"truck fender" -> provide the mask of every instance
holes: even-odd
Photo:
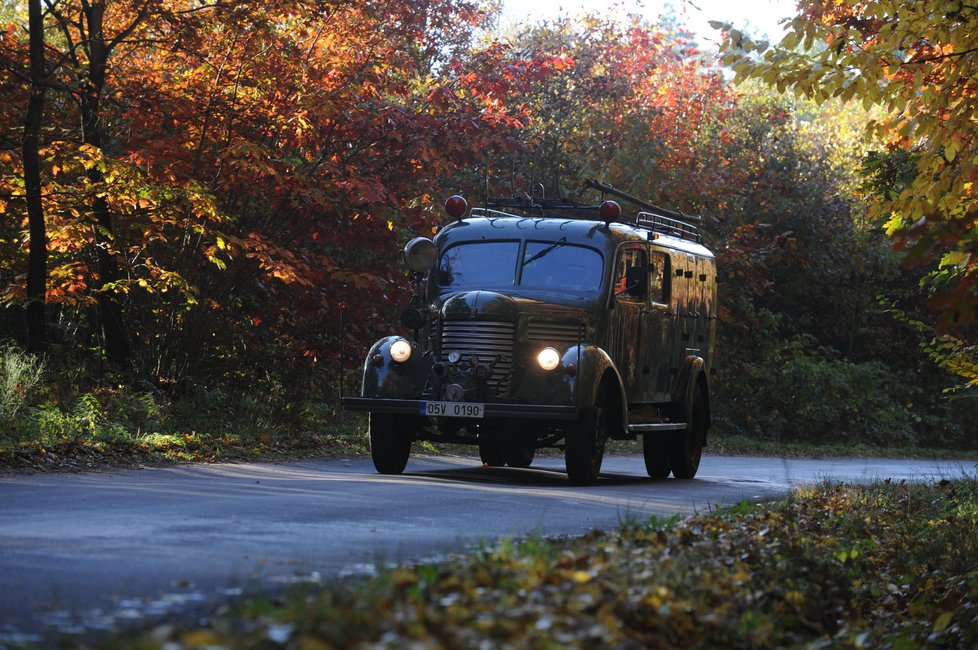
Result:
[[[402,364],[393,360],[390,355],[390,347],[393,342],[404,337],[389,336],[376,341],[367,353],[364,363],[361,393],[361,397],[376,398],[408,399],[416,398],[420,387],[424,386],[433,363],[430,353],[423,352],[416,342],[408,341],[412,347],[412,356]]]
[[[611,410],[609,428],[612,438],[628,437],[625,429],[627,422],[627,406],[626,393],[623,380],[616,366],[608,354],[601,348],[591,345],[579,345],[568,348],[562,356],[563,367],[574,363],[578,368],[573,387],[576,394],[575,404],[580,408],[587,408],[593,405],[597,399],[598,392],[603,389],[607,390],[607,407]]]
[[[686,357],[680,369],[673,387],[672,400],[677,407],[677,412],[673,415],[680,417],[686,422],[690,422],[692,417],[692,406],[694,399],[694,393],[698,386],[702,388],[706,404],[706,428],[710,428],[711,420],[711,415],[708,376],[704,360],[700,357],[691,355]]]

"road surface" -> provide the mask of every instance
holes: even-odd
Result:
[[[320,583],[350,574],[369,573],[387,563],[434,559],[506,537],[533,534],[560,536],[613,527],[625,520],[692,513],[745,500],[758,501],[779,497],[795,485],[827,479],[865,481],[882,478],[928,480],[976,474],[975,462],[864,459],[820,460],[705,456],[696,480],[648,480],[641,456],[606,457],[600,484],[593,487],[569,487],[560,458],[541,458],[531,470],[483,469],[473,457],[412,457],[404,476],[375,475],[369,459],[205,465],[93,473],[0,477],[0,645],[32,639],[45,628],[77,633],[205,611],[240,594],[275,589],[296,582]]]

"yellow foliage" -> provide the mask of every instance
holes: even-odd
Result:
[[[978,68],[978,8],[951,0],[921,3],[836,0],[832,3],[804,0],[779,45],[762,51],[761,44],[740,32],[728,31],[721,59],[734,70],[737,80],[756,79],[774,87],[821,101],[830,96],[879,111],[880,116],[865,120],[865,136],[869,139],[884,137],[889,152],[904,152],[916,166],[915,175],[901,186],[872,188],[867,212],[872,219],[885,223],[887,231],[914,261],[933,263],[943,260],[942,265],[957,264],[957,276],[934,276],[935,305],[942,310],[937,329],[944,332],[978,320],[978,298],[973,289],[978,279],[978,264],[960,261],[978,259],[978,203],[970,185],[978,176],[978,160],[972,153],[978,146],[978,97],[973,84],[973,71]]]

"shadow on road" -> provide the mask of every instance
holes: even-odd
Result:
[[[450,468],[407,472],[402,476],[439,481],[484,484],[504,484],[509,486],[544,487],[578,489],[569,483],[565,472],[557,469],[541,468],[517,469],[513,468],[472,466],[474,467]],[[674,479],[654,479],[644,476],[620,474],[607,472],[600,475],[597,484],[582,489],[599,489],[603,487],[614,487],[645,484],[654,484],[679,483]]]

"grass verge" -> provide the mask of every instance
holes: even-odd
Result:
[[[800,491],[785,500],[756,506],[747,503],[681,521],[627,522],[616,531],[569,540],[528,539],[443,563],[398,568],[363,582],[336,586],[280,602],[250,601],[222,614],[210,627],[197,629],[159,628],[136,638],[115,639],[108,645],[176,650],[181,648],[508,647],[547,648],[570,647],[656,648],[661,647],[976,647],[978,630],[978,478],[966,478],[932,484],[825,485]]]
[[[174,463],[231,461],[248,459],[281,460],[308,457],[328,458],[368,453],[365,418],[355,415],[341,415],[329,404],[309,402],[286,405],[261,397],[233,398],[218,391],[199,390],[178,399],[117,388],[100,388],[66,401],[27,406],[12,420],[0,427],[0,471],[62,471]]]

